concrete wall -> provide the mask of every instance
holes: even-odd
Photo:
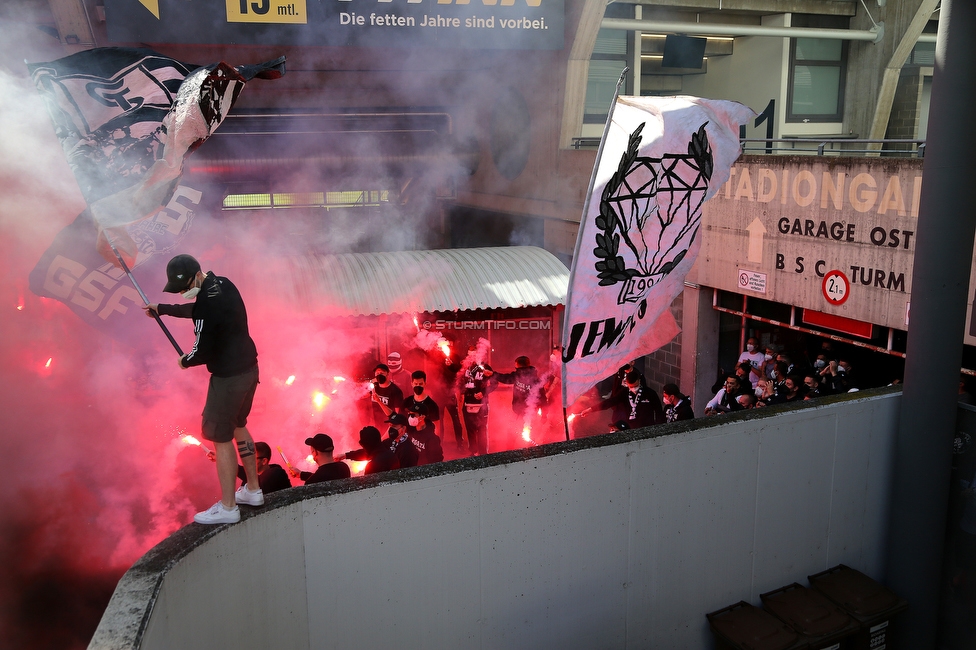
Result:
[[[767,409],[465,460],[278,493],[263,508],[228,527],[187,526],[148,554],[123,577],[90,648],[201,648],[224,647],[345,648],[693,648],[712,647],[704,614],[743,599],[758,604],[760,594],[843,562],[880,579],[891,452],[900,393],[887,390],[831,398],[793,410]]]

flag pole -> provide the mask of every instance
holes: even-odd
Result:
[[[119,262],[122,268],[146,305],[148,306],[150,303],[146,295],[143,291],[125,262],[123,258],[112,242],[107,237],[105,238]],[[149,311],[158,324],[177,352],[182,357],[184,353],[175,339],[162,321],[158,313]]]
[[[583,238],[584,226],[586,220],[600,162],[621,86],[630,67],[625,66],[618,79],[609,109],[607,118],[590,178],[578,231],[577,240],[575,245],[572,265],[567,292],[566,309],[563,320],[563,352],[565,352],[571,325],[569,317],[569,310],[571,303],[573,282]],[[566,413],[568,406],[566,399],[566,391],[567,383],[564,378],[561,385],[563,406],[563,416],[566,440],[570,440],[570,432]],[[567,362],[564,357],[562,366],[565,372]]]

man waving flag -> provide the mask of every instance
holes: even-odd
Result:
[[[572,404],[583,392],[630,360],[652,352],[669,342],[680,331],[668,307],[683,288],[683,281],[700,248],[701,207],[728,179],[731,166],[739,154],[738,127],[756,115],[751,109],[734,102],[685,97],[618,97],[610,116],[579,231],[571,273],[563,335],[563,373],[564,404]]]

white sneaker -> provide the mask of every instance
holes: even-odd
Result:
[[[205,511],[198,513],[194,516],[194,521],[201,524],[225,524],[236,523],[240,521],[240,509],[236,506],[230,510],[225,509],[222,503],[219,501]]]
[[[254,491],[249,490],[246,485],[242,485],[235,493],[235,499],[237,504],[244,504],[254,506],[262,506],[265,501],[262,488]]]

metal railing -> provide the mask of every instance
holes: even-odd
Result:
[[[794,137],[774,139],[756,138],[740,139],[741,152],[745,154],[835,156],[870,156],[924,158],[925,140],[911,139],[888,139],[822,138]],[[599,137],[573,137],[572,142],[572,149],[597,149],[600,142]],[[878,144],[882,147],[876,148],[863,146]]]
[[[840,156],[874,156],[924,158],[925,140],[911,139],[871,139],[828,137],[821,138],[799,137],[773,139],[757,138],[740,139],[742,154]],[[871,147],[866,145],[882,145],[879,147]]]

